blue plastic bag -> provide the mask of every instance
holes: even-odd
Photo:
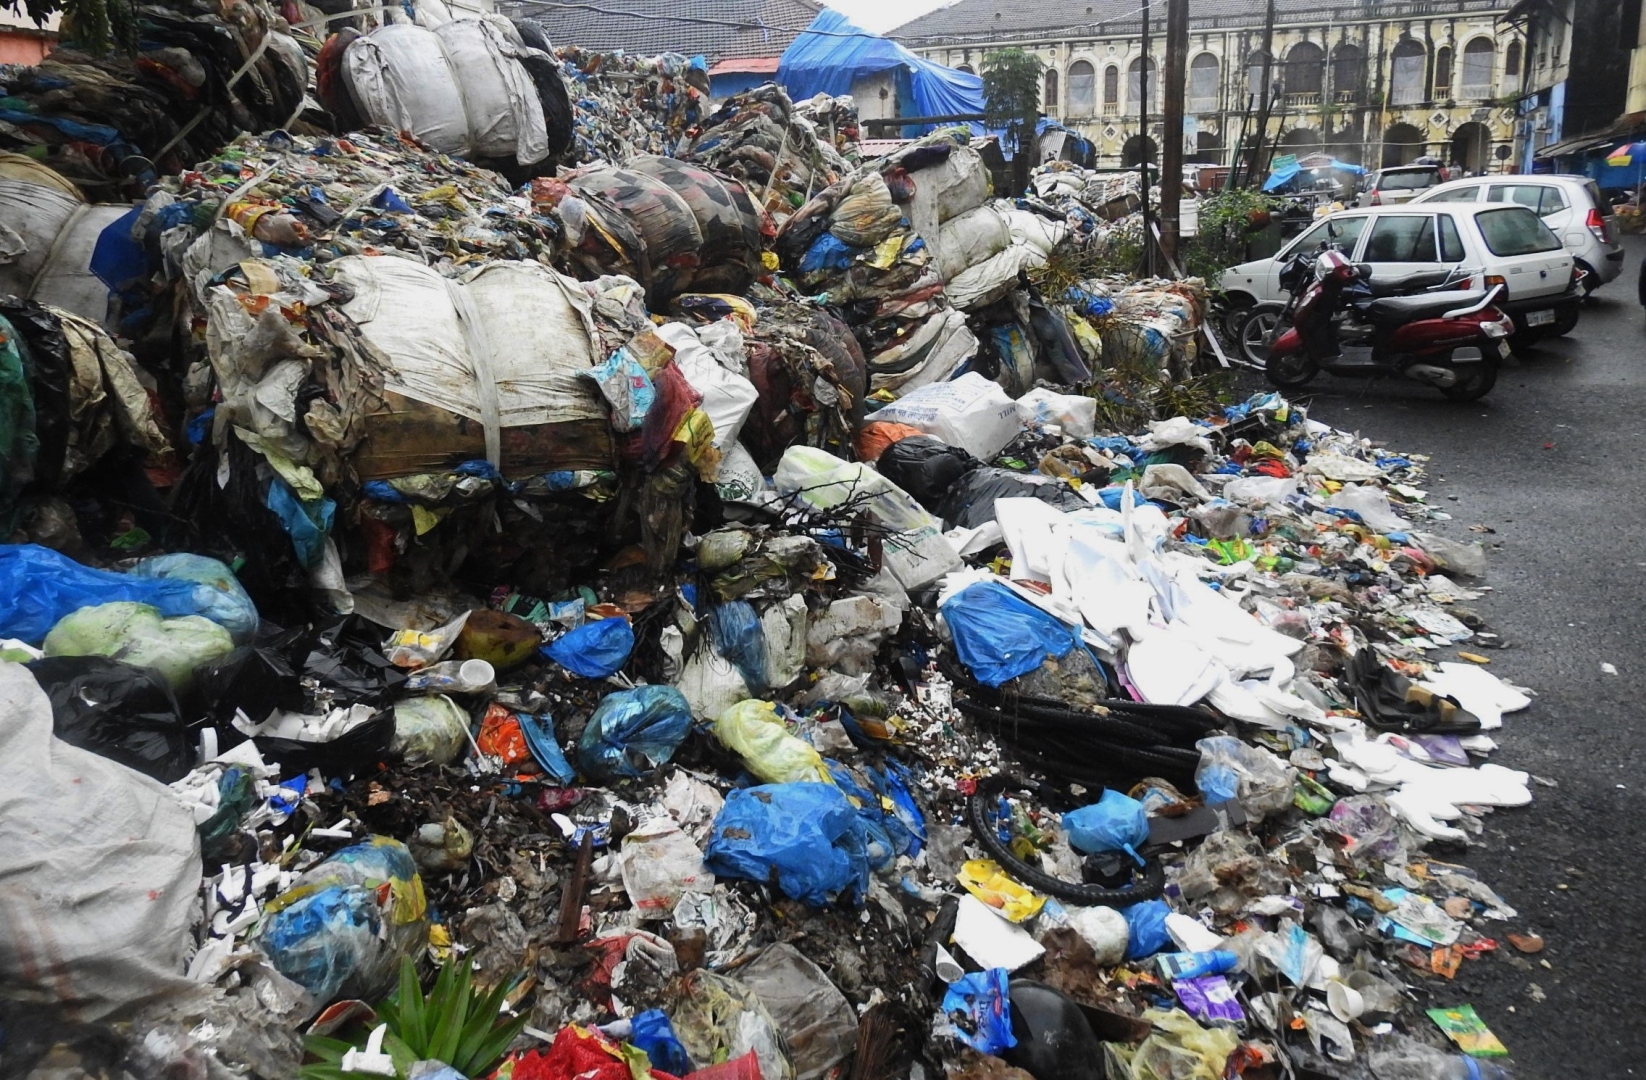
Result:
[[[604,678],[621,669],[631,654],[636,640],[631,625],[626,618],[606,618],[585,624],[570,631],[541,650],[542,654],[582,678]]]
[[[962,590],[942,605],[941,613],[951,632],[957,655],[981,683],[993,687],[1038,669],[1048,657],[1063,658],[1079,643],[1076,630],[1033,605],[998,582],[979,582]]]
[[[758,694],[767,688],[765,674],[767,662],[765,639],[759,615],[748,601],[737,600],[719,605],[710,614],[710,627],[713,645],[716,652],[737,667],[749,689]]]
[[[1018,1044],[1012,1029],[1009,993],[1009,972],[1002,967],[967,974],[947,988],[942,1004],[943,1010],[961,1041],[981,1053],[998,1055]]]
[[[53,550],[35,545],[0,545],[0,637],[12,637],[37,645],[60,619],[82,608],[123,601],[146,604],[158,609],[163,617],[210,614],[208,609],[217,601],[216,591],[190,581],[129,575],[89,568]]]
[[[690,707],[684,696],[673,687],[648,685],[612,693],[602,700],[585,727],[578,745],[578,764],[584,773],[598,782],[609,783],[625,777],[638,779],[650,770],[668,762],[688,734],[692,718]]]
[[[533,714],[517,711],[514,715],[519,723],[528,748],[536,762],[545,772],[563,786],[571,784],[575,778],[575,771],[566,759],[557,737],[552,717],[547,714]]]
[[[851,247],[828,232],[824,232],[813,243],[801,259],[799,270],[801,274],[812,274],[825,270],[842,270],[850,266],[859,249]]]
[[[843,792],[830,783],[772,784],[731,791],[717,816],[703,864],[716,875],[774,884],[788,896],[820,908],[841,899],[860,904],[868,892],[870,870],[862,821]]]
[[[1062,821],[1073,847],[1088,854],[1123,850],[1141,866],[1144,861],[1134,849],[1147,841],[1149,833],[1147,814],[1142,803],[1114,790],[1106,790],[1098,802],[1064,814]]]
[[[635,1015],[631,1021],[630,1043],[646,1053],[652,1068],[683,1078],[695,1068],[685,1048],[678,1039],[666,1014],[660,1010],[652,1009]]]
[[[216,559],[187,553],[178,553],[143,559],[130,569],[129,574],[137,577],[188,581],[202,587],[194,594],[200,606],[197,612],[228,630],[236,645],[244,644],[252,638],[259,624],[259,616],[255,605],[228,566]]]
[[[314,568],[321,562],[335,513],[335,501],[326,497],[307,501],[301,500],[283,480],[275,476],[265,494],[265,507],[276,515],[291,540],[298,562],[306,568]]]
[[[1119,910],[1128,925],[1128,942],[1126,956],[1129,960],[1146,958],[1174,944],[1166,928],[1165,919],[1172,913],[1169,904],[1162,900],[1149,900]]]

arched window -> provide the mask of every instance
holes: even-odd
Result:
[[[1518,39],[1510,42],[1506,50],[1505,65],[1505,76],[1518,78],[1521,74],[1522,46]]]
[[[1054,69],[1048,69],[1045,73],[1044,77],[1042,110],[1049,114],[1054,114],[1058,111],[1059,97],[1058,72]]]
[[[1495,57],[1495,49],[1491,40],[1484,37],[1477,37],[1467,43],[1463,51],[1461,75],[1461,97],[1473,99],[1491,97]]]
[[[1260,100],[1263,92],[1263,78],[1264,66],[1267,55],[1262,49],[1250,53],[1246,63],[1246,92],[1256,97]],[[1279,74],[1278,70],[1271,70],[1271,80],[1278,79]]]
[[[976,74],[972,66],[964,63],[957,66],[955,70],[969,74]]]
[[[1434,96],[1438,98],[1450,96],[1452,81],[1452,52],[1449,48],[1443,47],[1436,51],[1434,86]]]
[[[1111,65],[1105,68],[1104,78],[1103,101],[1106,106],[1116,106],[1118,102],[1118,68]]]
[[[1189,107],[1191,112],[1202,113],[1217,111],[1220,67],[1217,59],[1212,53],[1201,53],[1191,62],[1189,85]]]
[[[1082,60],[1071,64],[1068,70],[1068,88],[1067,109],[1071,116],[1091,116],[1094,111],[1094,88],[1095,72],[1093,67],[1089,62]]]
[[[1343,44],[1333,51],[1332,58],[1332,91],[1339,101],[1354,101],[1360,92],[1364,77],[1364,59],[1361,50],[1353,44]]]
[[[1425,48],[1413,39],[1407,38],[1398,43],[1393,50],[1389,103],[1393,105],[1408,105],[1422,103],[1424,96]]]
[[[1143,79],[1145,68],[1145,58],[1139,57],[1132,61],[1128,73],[1127,112],[1131,114],[1138,113],[1143,100]],[[1154,61],[1151,57],[1147,62],[1148,84],[1148,111],[1152,113],[1159,112],[1159,81]]]
[[[1324,53],[1318,45],[1310,42],[1303,42],[1294,46],[1288,53],[1284,81],[1285,92],[1289,95],[1319,95],[1323,89],[1325,60]]]

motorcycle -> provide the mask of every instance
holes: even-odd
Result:
[[[1248,315],[1237,338],[1246,358],[1261,362],[1269,382],[1283,390],[1305,386],[1320,370],[1348,377],[1405,377],[1433,386],[1453,401],[1474,401],[1488,394],[1495,384],[1499,363],[1511,355],[1507,339],[1514,329],[1512,320],[1494,305],[1503,290],[1460,292],[1457,285],[1475,273],[1459,268],[1373,282],[1370,266],[1352,263],[1335,247],[1316,254],[1298,253],[1283,268],[1280,281],[1290,296],[1284,305],[1261,305]]]

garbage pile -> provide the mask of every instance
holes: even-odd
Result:
[[[92,56],[65,42],[36,66],[1,66],[0,148],[36,158],[81,189],[92,201],[107,202],[142,194],[158,175],[175,172],[210,155],[241,131],[294,127],[304,112],[310,66],[303,46],[274,8],[262,0],[249,0],[223,12],[199,10],[183,4],[145,4],[134,11],[139,48],[135,55]]]
[[[565,51],[578,169],[508,179],[400,133],[244,135],[154,190],[96,242],[121,288],[112,329],[24,298],[0,302],[0,708],[0,755],[21,764],[0,835],[0,1074],[481,1078],[1163,1077],[1428,1076],[1507,1052],[1448,984],[1463,962],[1541,943],[1460,859],[1488,811],[1530,803],[1529,775],[1489,762],[1493,730],[1532,699],[1484,668],[1494,636],[1465,606],[1480,595],[1484,549],[1435,534],[1422,463],[1325,426],[1276,395],[1123,431],[1099,421],[1138,368],[1192,367],[1206,297],[1199,283],[1054,276],[1068,225],[989,197],[987,174],[961,134],[939,133],[855,170],[776,87],[754,90],[701,117],[696,68]],[[390,26],[350,40],[342,70],[410,30],[437,37],[444,24]]]

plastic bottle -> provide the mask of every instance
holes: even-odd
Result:
[[[1444,1051],[1404,1036],[1394,1035],[1371,1048],[1368,1059],[1372,1072],[1380,1080],[1513,1080],[1513,1075],[1505,1064]]]
[[[1238,968],[1240,963],[1239,956],[1232,952],[1220,950],[1163,954],[1156,958],[1164,974],[1170,979],[1190,979],[1227,973]]]

